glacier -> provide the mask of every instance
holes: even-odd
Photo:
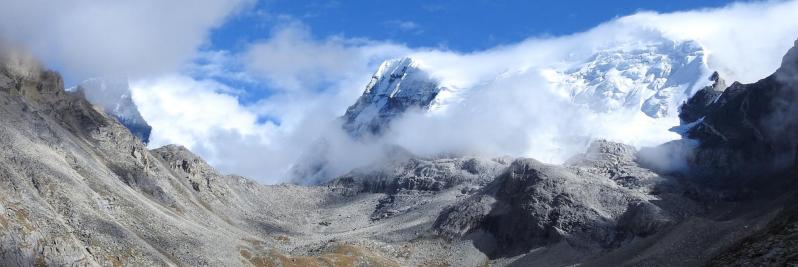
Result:
[[[705,77],[710,73],[703,48],[695,41],[678,42],[662,39],[657,41],[645,43],[626,44],[610,49],[599,51],[587,61],[571,69],[563,70],[553,70],[549,76],[554,88],[577,104],[586,105],[596,112],[611,112],[624,109],[638,109],[651,118],[678,116],[678,106],[704,85]]]

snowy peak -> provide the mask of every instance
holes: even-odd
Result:
[[[95,78],[87,80],[81,83],[75,88],[70,90],[81,91],[88,101],[97,106],[101,107],[105,113],[113,117],[126,127],[137,137],[144,143],[148,143],[150,134],[152,129],[140,114],[137,107],[132,99],[131,93],[128,82],[126,78],[115,78],[107,77],[105,78]]]
[[[451,70],[431,70],[424,67],[437,64],[426,65],[413,58],[404,58],[389,60],[380,65],[357,102],[348,108],[343,118],[343,128],[354,137],[366,135],[380,135],[396,117],[410,109],[418,109],[436,114],[438,110],[457,110],[451,108],[474,96],[480,95],[480,90],[489,90],[501,81],[514,78],[519,75],[543,75],[548,81],[546,88],[567,101],[598,115],[609,114],[608,119],[619,118],[638,118],[643,123],[664,125],[678,119],[679,107],[688,99],[704,87],[711,84],[708,79],[712,72],[707,65],[706,52],[700,44],[694,41],[675,41],[659,35],[645,40],[625,41],[609,44],[601,48],[593,48],[587,53],[576,51],[562,61],[544,62],[529,62],[518,65],[510,65],[493,80],[489,77],[482,77],[483,81],[461,88],[447,88],[443,86],[448,78],[436,76],[435,80],[429,75],[435,71],[444,71],[459,74],[456,66]],[[529,90],[540,90],[545,89],[530,85]]]
[[[678,106],[696,91],[704,86],[703,81],[710,72],[707,66],[704,49],[697,43],[693,41],[676,42],[662,38],[655,41],[615,46],[610,49],[597,51],[589,60],[570,69],[555,71],[555,75],[549,75],[555,88],[572,99],[574,103],[584,105],[597,112],[609,112],[636,109],[653,118],[670,117],[678,115]]]
[[[356,103],[349,107],[343,117],[345,130],[353,136],[378,135],[383,132],[392,119],[409,109],[415,108],[428,109],[430,104],[441,90],[437,81],[431,78],[427,72],[419,68],[419,61],[412,58],[401,58],[386,61],[382,63],[367,85],[363,93]]]

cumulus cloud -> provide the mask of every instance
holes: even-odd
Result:
[[[736,3],[723,8],[663,14],[645,12],[621,18],[616,22],[625,27],[644,27],[656,29],[675,39],[690,39],[698,41],[710,51],[710,67],[718,70],[728,78],[746,83],[754,82],[774,72],[780,64],[781,57],[798,37],[798,21],[794,18],[798,9],[798,1],[766,1],[768,2]]]
[[[555,163],[583,149],[590,139],[607,138],[641,145],[653,145],[679,136],[666,130],[679,122],[672,117],[655,121],[639,112],[596,113],[567,101],[545,75],[547,70],[568,68],[586,60],[596,51],[624,43],[648,42],[663,37],[676,40],[696,40],[707,50],[709,67],[718,70],[729,80],[753,81],[775,71],[783,54],[798,35],[798,21],[792,18],[798,11],[798,1],[736,4],[724,8],[663,14],[645,12],[612,20],[586,32],[557,37],[534,37],[517,43],[469,53],[429,48],[410,48],[402,44],[341,36],[316,38],[308,27],[296,21],[283,24],[273,29],[269,38],[252,42],[244,52],[235,54],[223,51],[192,52],[201,43],[205,32],[238,6],[216,3],[215,8],[226,12],[195,12],[204,27],[189,27],[186,41],[174,45],[185,48],[173,55],[168,48],[132,45],[121,50],[158,49],[151,61],[113,56],[113,44],[101,43],[97,54],[87,55],[89,63],[103,55],[111,58],[110,70],[132,65],[144,71],[157,71],[160,66],[150,67],[155,62],[171,70],[188,58],[203,58],[182,69],[185,74],[169,74],[134,80],[131,84],[134,98],[144,116],[154,127],[151,146],[175,143],[187,146],[224,172],[240,174],[268,183],[286,181],[290,167],[320,140],[325,140],[328,150],[319,154],[334,166],[337,173],[372,163],[390,146],[399,145],[416,154],[427,155],[452,152],[486,155],[528,156]],[[458,90],[460,98],[444,111],[431,113],[410,112],[395,123],[385,137],[376,140],[354,141],[342,132],[335,119],[359,96],[381,60],[399,56],[412,56],[422,61],[422,66],[451,90]],[[240,90],[220,82],[227,80],[264,83],[268,89],[267,98],[244,105],[236,96]],[[52,49],[39,43],[50,39],[1,25],[3,32],[36,47]],[[79,64],[68,56],[44,49],[61,64]],[[138,36],[157,39],[159,35],[140,33],[106,38]],[[30,21],[29,29],[35,28],[36,19],[22,18]],[[77,13],[66,8],[66,14]],[[66,38],[53,41],[65,43]]]
[[[233,54],[227,51],[201,51],[190,65],[183,68],[189,75],[174,74],[136,80],[131,85],[133,96],[143,115],[154,128],[149,146],[156,147],[172,143],[184,145],[224,172],[247,176],[269,183],[281,182],[290,168],[322,133],[333,133],[339,129],[335,124],[335,120],[361,91],[370,77],[368,73],[385,59],[408,53],[409,49],[395,44],[337,37],[322,39],[314,39],[308,28],[296,22],[276,26],[271,38],[253,43],[247,50],[239,54]],[[262,90],[257,85],[265,84],[270,90],[267,97],[246,105],[240,101],[241,89],[228,86],[221,81],[231,81],[256,84],[249,90]]]
[[[390,20],[385,22],[385,26],[390,30],[397,30],[407,32],[411,31],[416,34],[419,34],[423,32],[420,28],[419,24],[413,21],[407,20]]]
[[[184,75],[168,75],[152,79],[138,80],[131,84],[132,95],[142,115],[154,129],[150,139],[149,146],[154,147],[170,144],[179,144],[185,146],[225,173],[233,173],[257,178],[265,182],[278,182],[267,178],[276,177],[280,170],[290,163],[287,159],[271,152],[281,144],[275,142],[280,130],[272,121],[259,121],[259,115],[249,108],[241,105],[228,86],[212,80],[198,80]]]
[[[373,67],[383,59],[408,53],[408,49],[402,46],[386,42],[378,42],[362,39],[350,39],[339,36],[335,36],[322,40],[316,40],[312,36],[309,28],[301,23],[294,21],[274,28],[271,38],[260,42],[253,43],[242,57],[248,68],[273,83],[274,87],[279,90],[316,90],[330,83],[348,79],[355,73],[361,74],[370,72],[369,67]]]
[[[210,29],[221,24],[228,15],[250,2],[246,0],[225,1],[221,0],[193,1],[188,0],[170,1],[147,0],[141,1],[54,1],[32,0],[28,1],[6,1],[0,11],[0,37],[27,47],[36,55],[51,66],[56,66],[65,71],[67,75],[78,79],[107,74],[127,74],[135,77],[173,71],[193,57],[196,49],[203,44]]]

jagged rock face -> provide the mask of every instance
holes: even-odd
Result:
[[[592,142],[585,153],[577,155],[566,161],[564,165],[571,168],[575,172],[580,175],[585,172],[602,177],[607,178],[624,187],[631,189],[639,190],[643,193],[649,193],[661,186],[672,184],[672,180],[666,179],[650,170],[640,166],[638,162],[638,151],[633,147],[628,145],[602,140]]]
[[[772,75],[753,84],[742,84],[735,82],[720,95],[717,100],[707,107],[705,118],[687,131],[687,137],[698,140],[700,144],[691,163],[699,175],[710,176],[716,180],[746,176],[765,175],[783,171],[792,165],[798,139],[798,81],[798,55],[798,47],[793,47],[783,59],[781,67]]]
[[[463,194],[470,194],[487,184],[508,166],[510,159],[498,158],[489,160],[476,158],[434,158],[430,159],[406,155],[406,157],[386,162],[360,169],[356,169],[327,183],[334,191],[349,195],[354,195],[360,193],[381,193],[386,194],[375,208],[370,218],[375,221],[391,217],[400,216],[427,203],[430,195],[440,194],[448,190],[458,190]]]
[[[507,170],[479,192],[447,209],[436,221],[435,226],[441,234],[452,237],[474,238],[475,245],[488,255],[494,257],[523,254],[535,247],[551,245],[562,241],[588,250],[614,247],[635,236],[643,236],[651,234],[673,222],[674,218],[661,208],[651,202],[650,190],[654,187],[649,183],[643,191],[640,184],[632,184],[613,172],[603,172],[606,176],[591,174],[610,165],[633,165],[629,148],[618,144],[605,142],[594,145],[594,151],[588,153],[570,167],[563,167],[544,164],[530,159],[520,159],[513,162]],[[656,176],[650,173],[643,173],[647,176]]]
[[[697,92],[683,104],[680,108],[679,118],[681,119],[683,123],[692,123],[706,116],[708,107],[718,99],[718,98],[726,88],[725,81],[719,76],[718,72],[714,72],[710,79],[714,83],[711,85],[703,88]]]
[[[650,117],[657,118],[677,115],[677,108],[680,103],[693,94],[696,86],[708,72],[703,48],[694,41],[676,42],[660,37],[658,41],[644,44],[620,44],[612,48],[599,51],[584,63],[573,69],[559,71],[549,76],[556,88],[571,98],[573,102],[585,105],[597,112],[610,112],[622,110],[638,110]]]
[[[82,92],[86,99],[93,104],[100,106],[105,113],[116,119],[131,131],[137,137],[145,143],[148,143],[152,128],[144,119],[139,112],[135,103],[133,102],[127,79],[123,78],[112,78],[96,78],[87,80],[79,84],[74,90]]]
[[[373,75],[363,94],[356,103],[349,107],[343,117],[343,128],[353,136],[361,136],[365,134],[378,135],[382,133],[393,119],[409,109],[417,108],[427,110],[441,89],[436,81],[429,76],[425,71],[419,68],[419,63],[410,57],[385,61]]]

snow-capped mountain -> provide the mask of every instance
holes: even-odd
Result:
[[[137,107],[132,98],[131,93],[127,79],[123,78],[95,78],[84,81],[74,88],[68,90],[81,91],[92,104],[102,107],[104,112],[116,119],[131,131],[137,137],[144,143],[148,143],[152,128],[144,119],[139,112]]]
[[[427,109],[438,94],[441,89],[438,82],[431,78],[428,73],[421,69],[417,60],[412,58],[400,58],[383,62],[372,77],[363,94],[356,103],[349,107],[344,115],[344,129],[355,137],[365,134],[379,135],[391,120],[405,111],[411,108]]]
[[[639,114],[652,120],[664,118],[678,121],[679,106],[697,91],[709,84],[707,77],[712,73],[708,68],[706,54],[701,45],[693,41],[674,41],[661,37],[650,40],[611,44],[605,49],[598,49],[580,58],[570,58],[561,62],[535,62],[533,68],[521,67],[516,70],[511,66],[499,75],[477,84],[482,86],[519,75],[539,75],[545,78],[549,86],[538,88],[530,86],[529,90],[551,90],[554,95],[597,114],[610,113]],[[356,137],[366,133],[377,135],[384,131],[393,119],[408,109],[415,108],[435,112],[445,110],[450,106],[464,102],[451,100],[469,98],[477,88],[448,88],[446,77],[431,76],[434,71],[422,63],[424,58],[401,58],[385,61],[376,71],[361,97],[344,114],[344,129]]]
[[[554,86],[560,93],[572,99],[574,103],[585,105],[596,112],[610,112],[627,109],[636,109],[653,118],[670,117],[678,115],[678,106],[704,85],[705,78],[710,72],[707,65],[704,49],[695,41],[676,42],[664,39],[648,43],[625,44],[597,52],[586,61],[569,69],[552,71],[547,75]]]

